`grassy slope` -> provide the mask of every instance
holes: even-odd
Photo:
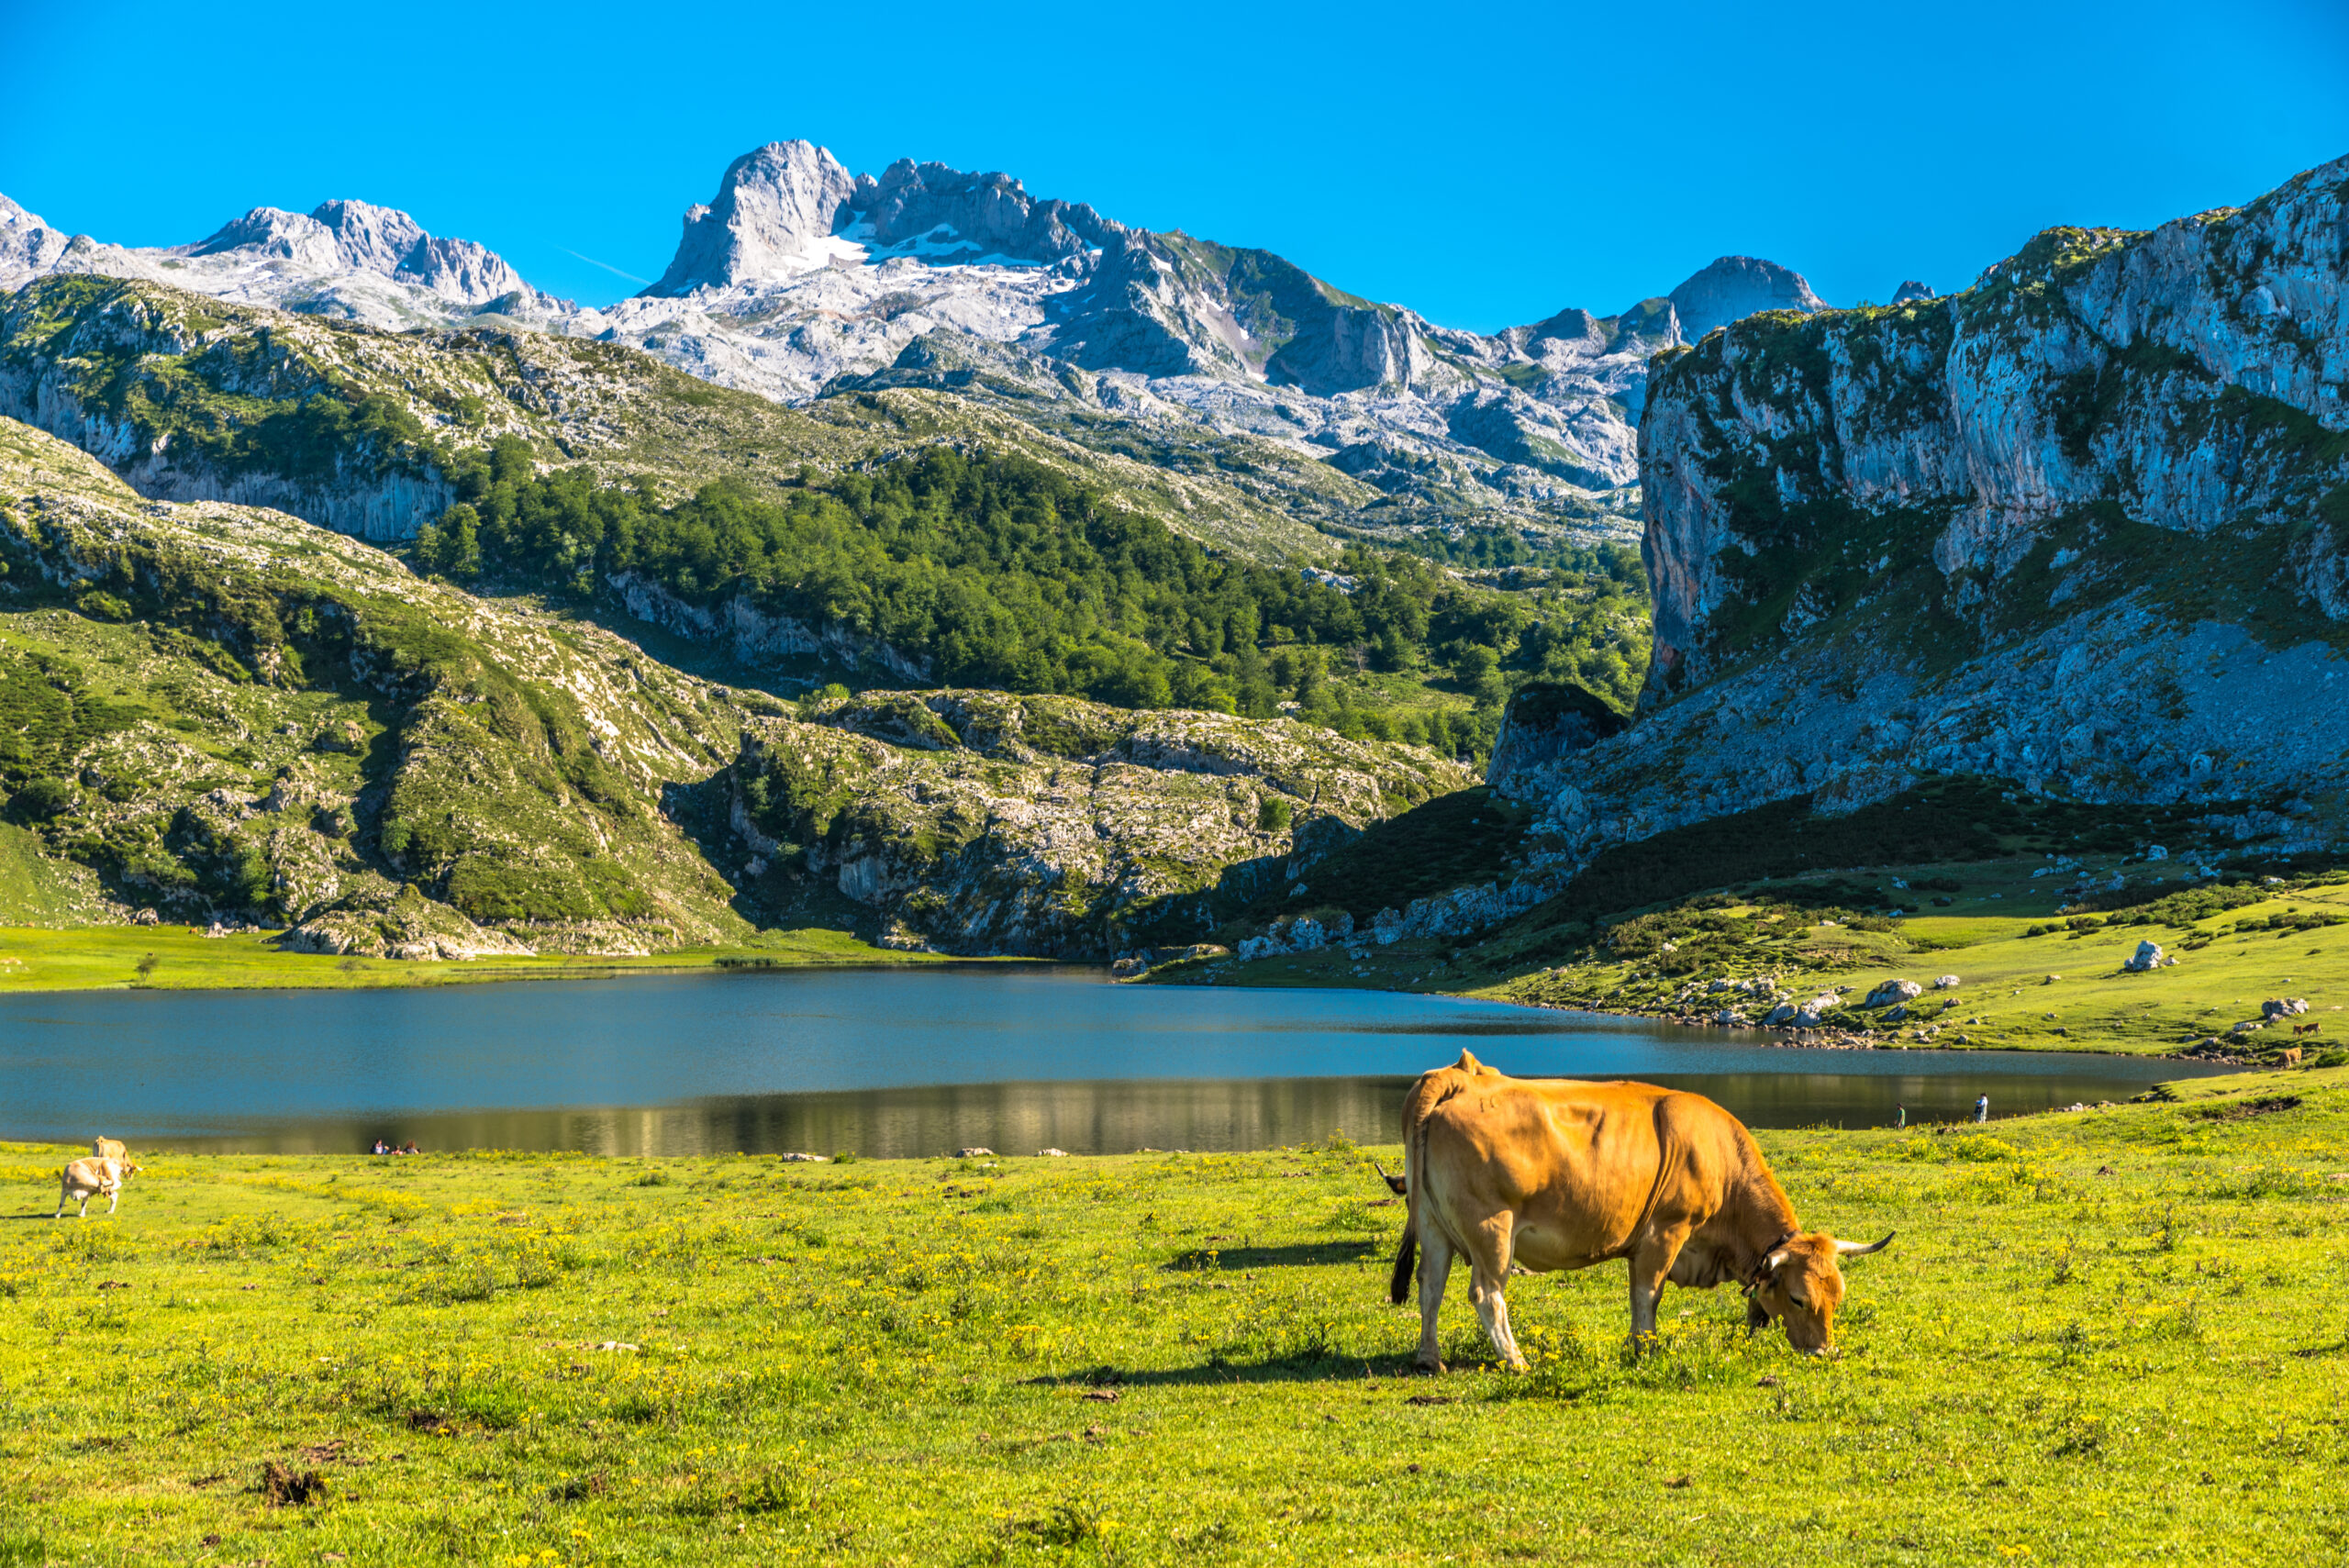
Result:
[[[1925,793],[1839,819],[1774,808],[1613,850],[1553,900],[1475,936],[1422,939],[1367,948],[1359,962],[1338,947],[1252,962],[1191,962],[1156,970],[1152,978],[1256,985],[1341,985],[1453,993],[1596,1011],[1707,1016],[1726,1004],[1761,1014],[1747,996],[1709,995],[1710,982],[1772,975],[1799,1001],[1831,987],[1852,987],[1855,1003],[1884,978],[1961,977],[1955,993],[1923,999],[1932,1013],[1875,1028],[1877,1043],[1920,1045],[1919,1029],[1938,1023],[1934,1045],[2162,1053],[2256,1018],[2266,997],[2305,996],[2322,1036],[2300,1043],[2349,1046],[2349,1023],[2334,1018],[2349,1001],[2349,874],[2296,872],[2264,898],[2186,921],[2131,924],[2142,906],[2100,914],[2095,929],[2070,930],[2058,888],[2076,875],[2096,887],[2122,873],[2139,896],[2187,890],[2182,870],[2220,858],[2219,845],[2148,863],[2126,847],[2161,838],[2186,843],[2180,822],[2136,822],[2131,811],[2047,802],[2008,803],[1959,780],[1941,798]],[[1245,906],[1225,910],[1217,940],[1235,943],[1277,916],[1349,912],[1360,925],[1379,908],[1486,879],[1508,880],[1531,841],[1525,808],[1480,788],[1433,801],[1392,820]],[[1678,944],[1668,962],[1653,939],[1619,955],[1615,932],[1642,916]],[[2120,966],[2147,939],[2180,961],[2152,974],[2128,974]],[[1909,915],[1854,929],[1846,903],[1864,912],[1905,906]],[[2335,927],[2275,929],[2266,921],[2290,917],[2338,918]],[[2286,1030],[2250,1035],[2253,1051],[2292,1043]],[[1902,846],[1961,851],[1963,858],[1907,858]],[[1699,922],[1719,915],[1744,929],[1709,936]],[[2054,875],[2045,855],[2069,856]]]
[[[2221,935],[2239,924],[2291,910],[2349,913],[2349,886],[2299,889],[2182,928],[2112,926],[2082,934],[2022,935],[2053,918],[2055,898],[2032,890],[2027,873],[1991,864],[1938,868],[1969,884],[1952,908],[1901,921],[1897,934],[1789,921],[1781,936],[1687,975],[1654,979],[1652,961],[1595,960],[1530,969],[1504,947],[1431,938],[1374,950],[1358,964],[1338,949],[1227,967],[1217,979],[1240,985],[1341,984],[1456,993],[1598,1011],[1648,1013],[1708,1010],[1737,998],[1682,997],[1689,985],[1767,973],[1801,998],[1837,984],[1865,992],[1896,975],[1930,985],[1938,974],[1955,973],[1963,982],[1934,1045],[2158,1053],[2257,1017],[2263,998],[2304,995],[2329,1044],[2349,1040],[2349,1023],[2334,1018],[2349,1001],[2349,927]],[[2149,974],[2124,973],[2120,964],[2149,938],[2181,958],[2179,965]],[[1913,1020],[1905,1030],[1885,1026],[1882,1042],[1916,1045]],[[2187,929],[2211,934],[2210,945],[2181,952],[2179,940]],[[1926,875],[1937,868],[1909,867],[1865,873]],[[2277,1030],[2253,1037],[2264,1049],[2277,1042]]]
[[[534,979],[571,979],[721,967],[879,966],[948,962],[938,955],[891,951],[860,941],[848,932],[818,927],[763,932],[737,946],[679,948],[642,958],[554,954],[454,962],[412,961],[296,953],[280,951],[261,932],[206,939],[192,927],[0,928],[0,992],[92,989],[373,988]]]
[[[787,1164],[761,1159],[610,1162],[573,1157],[153,1157],[116,1218],[50,1225],[56,1149],[0,1150],[20,1221],[0,1229],[0,1363],[10,1418],[0,1440],[0,1548],[12,1561],[708,1562],[885,1562],[1397,1561],[2033,1562],[2334,1561],[2349,1528],[2338,1478],[2349,1353],[2332,1254],[2349,1234],[2349,1071],[2197,1083],[2187,1102],[2001,1123],[1990,1131],[1762,1134],[1806,1221],[1850,1235],[1901,1234],[1889,1254],[1854,1266],[1835,1362],[1800,1362],[1776,1335],[1747,1340],[1735,1294],[1667,1292],[1662,1351],[1627,1361],[1621,1268],[1512,1283],[1513,1313],[1537,1369],[1521,1378],[1493,1370],[1455,1285],[1442,1381],[1407,1375],[1412,1318],[1384,1305],[1385,1264],[1400,1215],[1350,1144],[1247,1156]],[[255,1488],[268,1462],[324,1477],[324,1500],[273,1507]],[[2299,1107],[2234,1119],[2212,1112],[2283,1094]]]

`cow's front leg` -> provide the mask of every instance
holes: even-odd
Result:
[[[1440,1373],[1445,1370],[1441,1355],[1437,1323],[1453,1252],[1451,1242],[1436,1226],[1423,1226],[1419,1240],[1419,1289],[1422,1332],[1414,1362],[1424,1371]]]
[[[1635,1349],[1643,1349],[1654,1340],[1660,1292],[1674,1265],[1687,1232],[1675,1230],[1653,1237],[1638,1247],[1630,1257],[1631,1338]]]
[[[119,1190],[118,1188],[108,1194],[109,1204],[107,1212],[110,1216],[114,1214],[118,1205]]]

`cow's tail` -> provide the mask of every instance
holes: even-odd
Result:
[[[1404,1174],[1400,1190],[1407,1206],[1406,1221],[1389,1281],[1390,1303],[1402,1306],[1409,1299],[1418,1254],[1418,1217],[1428,1169],[1426,1149],[1428,1121],[1435,1108],[1466,1088],[1472,1075],[1487,1071],[1464,1051],[1458,1065],[1423,1074],[1407,1098],[1403,1112]]]

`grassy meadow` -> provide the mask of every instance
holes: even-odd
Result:
[[[571,1156],[204,1157],[151,1152],[115,1217],[50,1222],[60,1148],[0,1147],[9,1216],[0,1232],[0,1563],[1192,1562],[2326,1562],[2349,1552],[2349,1068],[2195,1081],[2174,1101],[1968,1128],[1759,1135],[1808,1224],[1896,1243],[1853,1268],[1836,1360],[1802,1361],[1776,1332],[1747,1339],[1736,1294],[1667,1292],[1661,1346],[1629,1356],[1622,1266],[1512,1282],[1512,1309],[1535,1370],[1497,1370],[1455,1279],[1443,1378],[1409,1375],[1415,1318],[1384,1301],[1400,1213],[1349,1141],[1255,1154],[793,1163],[759,1157],[618,1162]]]

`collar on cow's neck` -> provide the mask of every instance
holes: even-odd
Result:
[[[1798,1229],[1788,1231],[1762,1251],[1754,1264],[1746,1286],[1746,1294],[1751,1296],[1769,1278],[1768,1261],[1777,1251],[1800,1234]]]

